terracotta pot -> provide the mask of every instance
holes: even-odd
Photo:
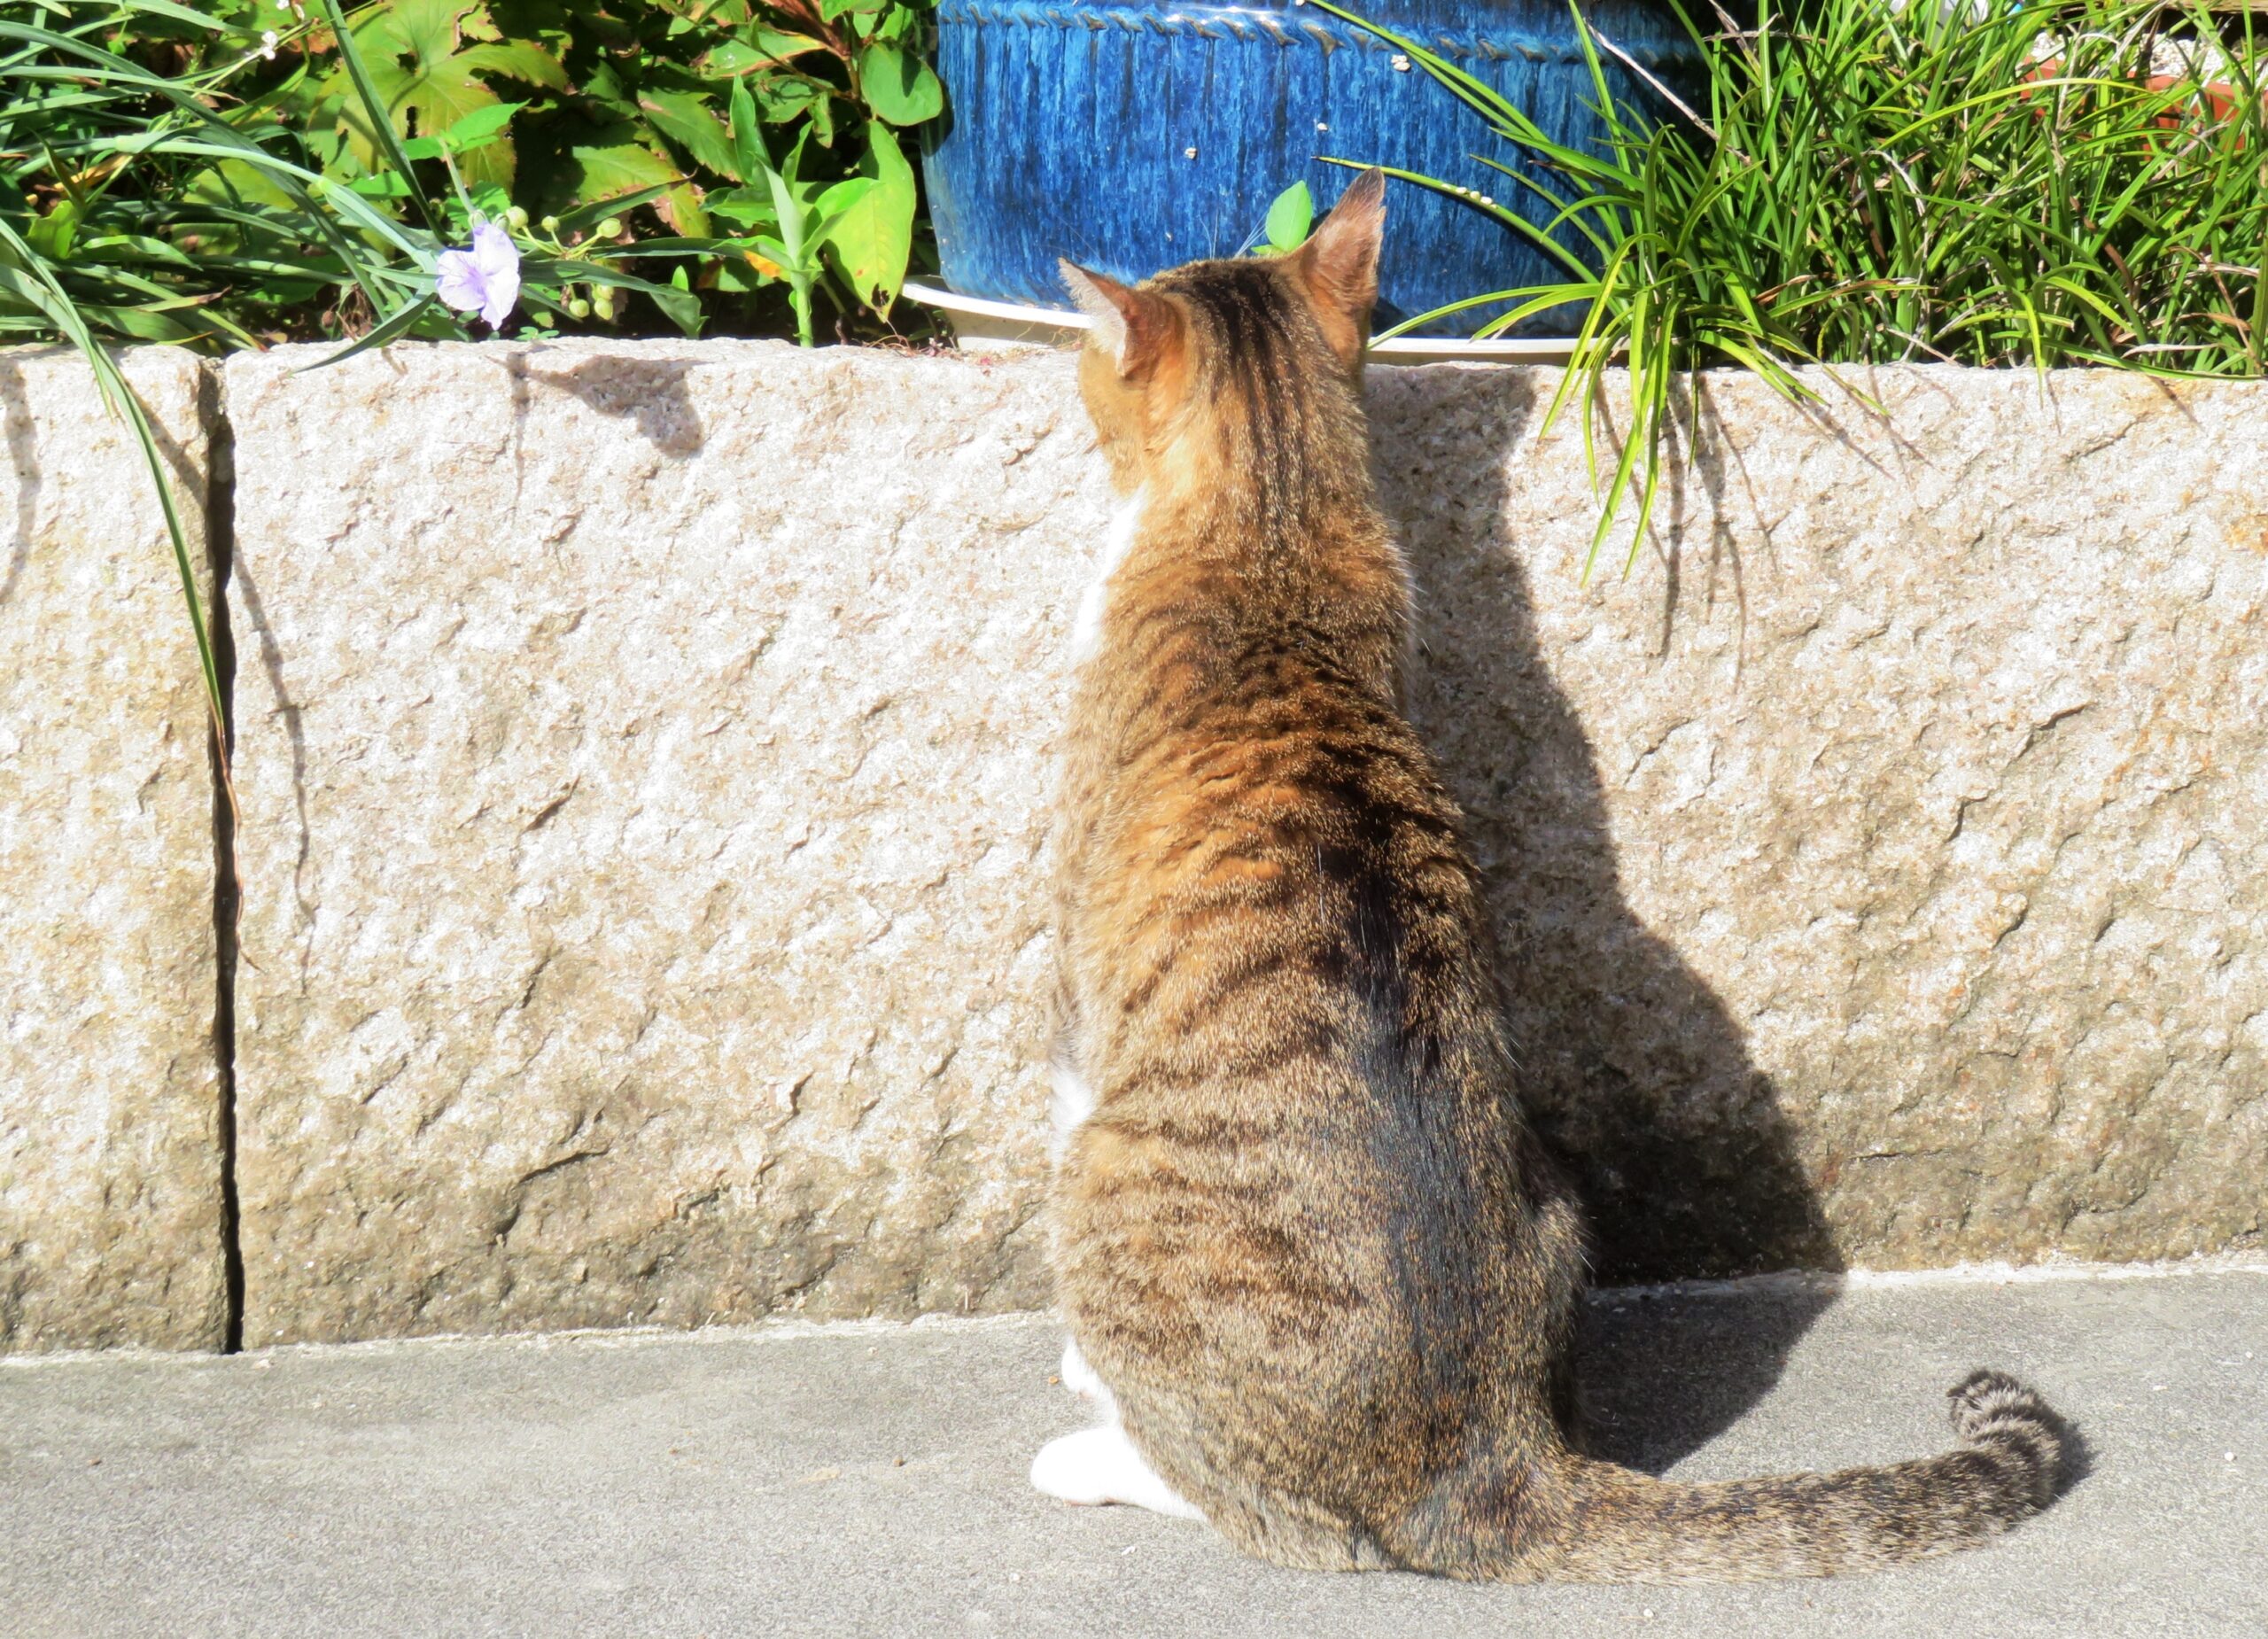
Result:
[[[2227,82],[2211,82],[2198,87],[2200,106],[2193,106],[2192,116],[2207,115],[2215,120],[2225,120],[2236,118],[2239,107],[2239,89]],[[2039,61],[2027,75],[2027,80],[2046,82],[2063,73],[2062,58],[2054,58]],[[2155,92],[2168,90],[2186,83],[2182,76],[2154,74],[2142,77],[2140,82],[2146,89]],[[2155,123],[2164,129],[2179,129],[2185,122],[2181,115],[2170,112],[2158,117]],[[2268,92],[2263,92],[2263,109],[2268,109]]]

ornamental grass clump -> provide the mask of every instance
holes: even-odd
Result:
[[[1613,97],[1602,69],[1620,50],[1575,10],[1606,138],[1590,149],[1555,143],[1516,106],[1425,47],[1316,0],[1404,50],[1530,163],[1519,168],[1479,155],[1548,206],[1542,221],[1407,170],[1389,173],[1464,198],[1540,245],[1567,271],[1553,284],[1484,292],[1400,328],[1460,311],[1498,309],[1479,334],[1496,335],[1570,303],[1580,315],[1571,365],[1543,426],[1579,397],[1596,485],[1609,364],[1627,363],[1631,408],[1604,487],[1593,563],[1627,495],[1637,501],[1633,562],[1656,499],[1673,393],[1698,392],[1690,370],[1725,362],[1753,369],[1789,397],[1816,396],[1794,366],[1938,361],[1985,366],[2108,365],[2193,376],[2260,376],[2268,359],[2268,58],[2256,17],[2127,0],[2013,8],[2001,0],[1897,8],[1876,0],[1761,0],[1751,27],[1713,5],[1705,19],[1687,16],[1704,70],[1691,83],[1654,83],[1650,106]],[[1525,173],[1537,164],[1557,183],[1538,184]]]

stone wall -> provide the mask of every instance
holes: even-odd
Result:
[[[240,686],[249,896],[239,1047],[249,1339],[990,1307],[1041,1301],[1042,820],[1068,620],[1107,501],[1064,359],[997,361],[662,344],[421,349],[301,377],[289,352],[229,366],[230,408],[245,458],[238,505],[238,623],[260,646]],[[1536,1106],[1584,1174],[1610,1278],[2050,1255],[2141,1259],[2254,1244],[2268,1169],[2268,854],[2263,627],[2268,395],[2098,377],[1886,371],[1866,384],[1886,421],[1845,399],[1798,411],[1743,379],[1713,380],[1660,537],[1627,579],[1576,575],[1590,512],[1573,443],[1534,444],[1550,374],[1432,368],[1374,377],[1379,465],[1427,610],[1416,711],[1473,819]]]
[[[1610,1278],[1802,1263],[1900,1268],[1996,1259],[2153,1259],[2259,1245],[2268,1205],[2268,392],[2258,385],[2177,386],[2115,373],[2032,376],[1932,369],[1861,373],[1880,418],[1816,376],[1821,404],[1793,408],[1747,377],[1709,377],[1661,534],[1627,579],[1577,577],[1593,514],[1571,441],[1533,446],[1550,378],[1445,370],[1380,375],[1373,392],[1381,471],[1410,548],[1427,614],[1416,711],[1469,813],[1503,936],[1506,978],[1535,1102],[1584,1177]]]
[[[403,346],[301,376],[307,349],[231,360],[223,381],[237,453],[232,584],[245,904],[234,1045],[245,1340],[993,1309],[1042,1303],[1044,829],[1069,625],[1109,501],[1065,358],[913,357],[756,343]],[[1536,441],[1553,372],[1438,367],[1372,373],[1379,471],[1419,582],[1425,633],[1412,706],[1467,812],[1497,921],[1529,1101],[1582,1177],[1607,1278],[2065,1256],[2128,1261],[2260,1247],[2268,1174],[2268,388],[1925,369],[1861,373],[1880,416],[1821,377],[1821,403],[1793,408],[1742,377],[1708,377],[1655,533],[1628,574],[1578,575],[1593,509],[1572,430]],[[16,1281],[53,1316],[89,1304],[46,1275]]]
[[[218,1347],[225,1323],[219,1057],[214,1049],[214,820],[205,698],[171,546],[143,456],[129,427],[107,414],[84,364],[66,350],[0,352],[0,1350],[107,1346]],[[149,348],[130,354],[128,374],[160,432],[201,571],[213,380],[187,354]]]
[[[1045,1175],[1031,1035],[1048,951],[1037,884],[1066,619],[1100,514],[1085,432],[1063,373],[722,342],[701,346],[434,346],[296,377],[293,350],[231,362],[228,387],[242,454],[235,587],[246,892],[237,1051],[248,1340],[752,1317],[790,1304],[831,1315],[1030,1305],[1045,1300],[1035,1216]]]

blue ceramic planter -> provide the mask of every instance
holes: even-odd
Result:
[[[960,293],[1054,307],[1068,307],[1055,270],[1059,255],[1129,280],[1189,259],[1234,255],[1257,239],[1269,201],[1300,178],[1327,206],[1351,176],[1319,156],[1399,165],[1511,203],[1526,190],[1470,155],[1518,164],[1518,155],[1419,67],[1398,67],[1391,45],[1295,0],[1173,8],[1079,0],[940,0],[937,66],[950,97],[948,119],[924,159],[944,283]],[[1564,0],[1376,0],[1366,15],[1495,86],[1561,142],[1596,142],[1595,92]],[[1379,324],[1474,294],[1562,277],[1562,268],[1513,231],[1456,202],[1411,184],[1391,183]],[[1693,48],[1674,16],[1636,0],[1596,0],[1585,12],[1622,50],[1667,82],[1684,77]],[[1610,58],[1609,82],[1626,100],[1650,96],[1643,82]],[[1467,334],[1486,314],[1468,314],[1432,327],[1432,334]],[[1547,314],[1526,334],[1565,333]],[[1550,211],[1531,199],[1514,206],[1545,221]]]

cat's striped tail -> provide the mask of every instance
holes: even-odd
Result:
[[[2065,1453],[2064,1426],[2035,1394],[2003,1373],[1979,1371],[1949,1392],[1957,1449],[1930,1458],[1832,1472],[1728,1482],[1683,1483],[1572,1456],[1522,1510],[1508,1561],[1462,1573],[1531,1580],[1680,1583],[1810,1576],[1879,1568],[1976,1544],[2003,1532],[2048,1505],[2060,1488]]]

